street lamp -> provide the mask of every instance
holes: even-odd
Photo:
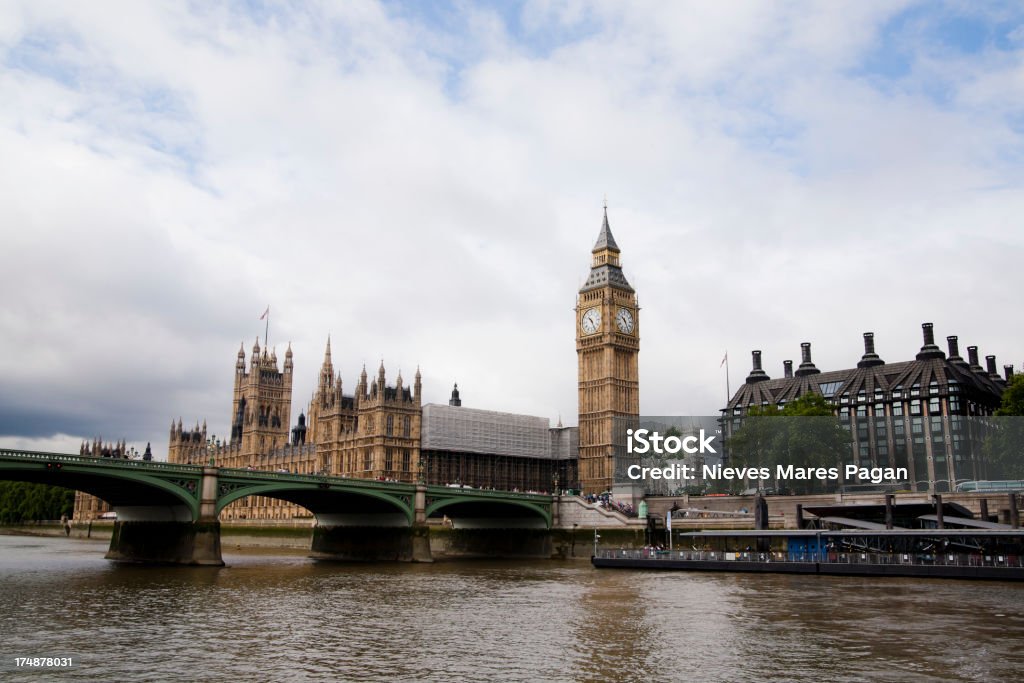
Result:
[[[598,541],[601,537],[598,532],[596,525],[594,531],[594,549],[593,556],[596,557],[598,548]]]

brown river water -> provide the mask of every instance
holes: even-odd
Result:
[[[107,543],[76,539],[0,536],[0,681],[496,681],[1024,681],[1024,584],[967,581],[595,570],[583,561],[465,561],[430,564],[321,564],[287,551],[224,554],[229,567],[218,569],[121,566],[102,559]],[[15,666],[15,657],[74,657],[74,668],[44,671]]]

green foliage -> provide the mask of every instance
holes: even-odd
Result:
[[[995,480],[1009,480],[1024,479],[1024,421],[1024,417],[999,417],[991,419],[991,430],[982,447],[983,455],[988,468],[987,478]]]
[[[786,405],[780,414],[784,416],[799,417],[832,417],[834,414],[833,409],[827,400],[819,394],[812,393],[801,396]]]
[[[740,429],[734,433],[728,441],[728,447],[732,465],[740,467],[759,467],[772,465],[775,455],[776,444],[780,436],[782,424],[777,420],[764,419],[780,415],[775,405],[762,408],[758,407],[751,408]]]
[[[778,465],[812,468],[841,466],[844,459],[849,457],[851,437],[834,416],[832,407],[824,397],[816,394],[807,394],[789,403],[781,411],[775,406],[755,407],[750,410],[740,429],[733,434],[728,443],[732,467],[768,467],[773,477]],[[790,489],[798,493],[815,493],[823,488],[822,480],[815,477],[807,480],[789,480],[777,483],[776,489],[780,493]]]
[[[988,468],[987,478],[996,480],[1017,479],[1024,479],[1024,374],[1019,374],[1012,377],[1009,385],[1003,393],[1001,407],[995,411],[996,417],[989,421],[990,429],[983,445],[983,455]]]
[[[1024,374],[1017,374],[1012,377],[1008,387],[1005,390],[1002,397],[1002,406],[994,412],[996,416],[1024,416]]]
[[[66,514],[70,519],[73,509],[75,492],[69,489],[25,482],[0,481],[0,524],[18,524],[26,521],[41,520],[57,520]]]

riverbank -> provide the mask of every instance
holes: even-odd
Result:
[[[221,524],[221,546],[224,551],[251,549],[310,550],[313,526],[306,522],[299,524],[290,521],[281,523],[245,524]],[[67,535],[60,521],[44,521],[15,525],[0,526],[0,535],[57,536],[97,540],[109,540],[113,532],[113,522],[109,520],[72,523]],[[550,531],[551,558],[589,560],[595,547],[595,530],[591,528],[555,529]],[[465,536],[467,531],[439,525],[430,525],[430,544],[432,556],[438,560],[476,557],[480,555],[466,551]],[[634,549],[647,545],[643,528],[597,529],[597,549]]]

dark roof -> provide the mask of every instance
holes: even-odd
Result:
[[[851,519],[884,522],[885,516],[885,505],[879,504],[859,504],[855,503],[819,506],[804,506],[803,511],[821,518],[828,517],[840,517]],[[933,504],[925,502],[914,503],[898,502],[893,504],[893,512],[894,518],[917,519],[924,515],[934,512],[935,508]],[[970,518],[972,513],[966,508],[960,504],[948,501],[943,501],[943,515],[949,517]]]
[[[626,279],[620,267],[615,266],[608,264],[603,264],[592,268],[590,273],[586,282],[580,291],[586,291],[603,287],[607,285],[630,292],[634,291]]]
[[[856,529],[873,530],[884,530],[887,528],[885,524],[867,520],[836,516],[826,516],[819,518],[824,522],[834,524],[839,524],[845,527]],[[895,527],[893,528],[901,529],[905,527]]]
[[[587,280],[581,289],[581,292],[608,286],[630,292],[634,291],[628,282],[620,266],[608,263],[593,266]],[[620,251],[611,232],[607,215],[607,209],[605,208],[603,223],[596,243],[592,251],[595,253],[606,249],[613,252],[619,253]]]
[[[607,249],[617,252],[620,251],[611,232],[607,214],[607,208],[606,206],[604,212],[603,223],[598,238],[592,251],[595,252]]]
[[[775,538],[814,537],[819,535],[826,539],[850,537],[900,537],[917,538],[948,537],[989,538],[1024,537],[1024,529],[986,529],[905,529],[881,530],[857,530],[851,529],[832,531],[805,529],[749,530],[711,530],[687,532],[680,532],[679,537],[689,539],[714,538],[757,538]]]
[[[933,381],[938,385],[940,393],[947,393],[950,383],[958,384],[963,395],[986,404],[998,405],[1003,389],[987,373],[974,371],[964,363],[948,360],[944,356],[925,359],[883,364],[822,373],[746,383],[738,388],[728,404],[729,409],[766,403],[777,404],[783,400],[787,402],[808,393],[818,393],[830,398],[844,394],[850,394],[851,404],[862,389],[871,403],[876,389],[889,392],[898,387],[907,392],[915,384],[926,390]]]

